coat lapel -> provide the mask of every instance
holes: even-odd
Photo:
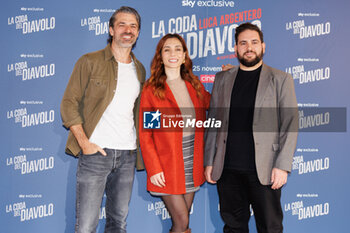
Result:
[[[131,52],[131,56],[134,62],[136,69],[137,77],[139,81],[141,84],[142,86],[143,84],[145,80],[144,81],[144,76],[142,70],[142,64],[136,59],[135,55]]]
[[[263,101],[266,90],[271,80],[271,73],[268,68],[265,64],[263,64],[259,79],[255,102],[255,108],[258,108],[262,106]]]
[[[177,102],[174,95],[171,90],[167,83],[165,81],[165,98],[170,102],[174,104],[178,107]]]
[[[239,66],[237,66],[224,73],[224,77],[223,77],[225,80],[223,84],[224,85],[223,90],[224,88],[223,96],[224,94],[224,101],[223,106],[227,108],[230,108],[231,97],[234,84],[236,77],[238,72]]]
[[[186,86],[192,102],[194,107],[196,108],[200,106],[199,105],[197,96],[197,92],[196,91],[191,84],[187,81],[185,81]]]

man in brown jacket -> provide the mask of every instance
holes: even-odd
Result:
[[[106,221],[105,232],[126,232],[126,220],[133,182],[136,160],[138,160],[137,168],[142,168],[136,131],[138,122],[139,95],[145,79],[145,70],[143,66],[135,57],[131,51],[137,40],[140,30],[141,20],[137,11],[130,7],[122,7],[114,12],[109,23],[109,36],[108,45],[102,50],[86,54],[77,61],[63,97],[61,105],[61,113],[64,126],[70,130],[66,147],[66,153],[79,157],[77,172],[76,203],[76,219],[75,232],[80,233],[95,232],[98,224],[100,207],[104,192],[106,192]]]

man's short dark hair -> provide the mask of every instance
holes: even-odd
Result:
[[[259,27],[251,23],[247,22],[240,25],[235,29],[235,41],[236,45],[238,42],[238,38],[239,34],[246,30],[252,30],[258,32],[261,42],[262,43],[264,42],[263,38],[263,34]]]
[[[109,21],[109,27],[114,27],[114,24],[116,19],[116,15],[119,13],[124,13],[133,14],[136,18],[138,25],[138,29],[140,32],[141,26],[141,18],[139,14],[134,8],[126,6],[122,6],[114,12]],[[109,43],[111,43],[113,39],[113,37],[109,32],[109,37],[107,41]]]

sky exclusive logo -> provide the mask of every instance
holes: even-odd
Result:
[[[54,156],[50,155],[47,155],[43,154],[43,148],[39,147],[20,147],[19,152],[12,156],[6,158],[6,166],[10,168],[12,167],[15,171],[16,170],[20,171],[20,174],[23,175],[37,173],[46,171],[54,169],[55,164],[55,160]],[[38,157],[33,158],[35,154],[37,154],[38,151],[41,155]]]
[[[330,167],[330,157],[328,156],[323,156],[325,155],[319,156],[318,154],[319,150],[316,148],[297,148],[295,156],[293,157],[292,170],[296,170],[298,173],[300,175],[318,172],[325,171],[329,169]],[[304,154],[307,154],[306,158],[310,159],[304,159]],[[312,159],[310,158],[308,157],[313,157]]]
[[[290,31],[291,32],[295,35],[299,35],[299,39],[305,39],[309,38],[322,36],[327,35],[331,33],[331,22],[328,21],[326,22],[317,23],[312,25],[307,24],[305,18],[308,17],[318,17],[321,15],[317,13],[299,13],[298,16],[300,18],[294,21],[286,22],[286,31]]]
[[[304,84],[322,81],[329,80],[331,76],[331,69],[329,66],[323,67],[319,67],[312,69],[308,69],[305,65],[301,64],[303,65],[299,65],[288,67],[284,70],[293,76],[293,79],[298,80],[299,84]]]
[[[196,4],[199,7],[234,7],[235,5],[234,1],[220,0],[197,0],[199,1],[193,0],[183,0],[182,2],[182,6],[185,7],[189,7],[193,8]]]

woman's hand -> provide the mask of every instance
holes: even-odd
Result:
[[[165,187],[165,179],[164,174],[165,173],[162,172],[158,173],[154,175],[151,177],[150,178],[151,183],[157,186],[162,188]]]
[[[227,65],[222,65],[222,71],[226,71],[234,67],[234,66],[230,64],[225,64]]]

